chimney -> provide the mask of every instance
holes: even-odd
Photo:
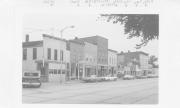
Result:
[[[26,34],[26,40],[24,41],[29,42],[29,34]]]
[[[128,50],[128,53],[130,53],[130,50]]]

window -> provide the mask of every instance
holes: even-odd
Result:
[[[49,69],[49,74],[53,74],[53,69]]]
[[[57,74],[57,70],[55,68],[54,70],[54,74]]]
[[[62,74],[65,74],[65,70],[62,70]]]
[[[27,49],[23,49],[23,60],[27,60]]]
[[[61,74],[61,70],[58,70],[58,74]]]
[[[33,48],[33,60],[37,59],[37,48]]]
[[[63,61],[63,50],[60,50],[60,61]]]
[[[67,65],[67,69],[71,68],[70,67],[68,62]]]
[[[57,50],[55,48],[54,53],[54,60],[57,60]]]
[[[48,48],[48,55],[47,53],[48,57],[48,60],[51,60],[51,48]]]

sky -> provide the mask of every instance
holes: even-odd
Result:
[[[83,37],[93,36],[98,35],[104,37],[108,39],[108,48],[111,49],[115,50],[119,52],[124,51],[122,52],[127,52],[128,50],[133,51],[143,51],[150,54],[150,55],[154,55],[158,57],[158,40],[154,40],[148,43],[148,45],[137,50],[135,47],[136,44],[140,43],[140,39],[137,38],[127,39],[127,37],[124,33],[124,29],[122,25],[118,24],[114,24],[110,22],[107,22],[101,18],[99,19],[100,14],[77,14],[73,13],[69,14],[61,13],[56,14],[54,13],[32,13],[28,14],[25,14],[23,18],[23,42],[25,39],[25,34],[29,34],[30,36],[30,41],[39,40],[43,39],[42,38],[42,34],[45,33],[58,37],[60,37],[60,30],[61,30],[66,27],[74,25],[74,28],[69,28],[63,31],[63,38],[69,40],[67,39],[72,39],[76,37],[82,38]]]

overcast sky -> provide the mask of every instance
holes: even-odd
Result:
[[[64,28],[65,27],[73,25],[76,27],[74,28],[69,28],[63,31],[63,38],[67,39],[71,39],[75,37],[79,37],[80,38],[82,37],[93,36],[97,35],[102,36],[108,39],[109,47],[109,49],[111,49],[115,50],[119,52],[123,51],[126,52],[129,50],[132,51],[136,51],[136,49],[134,48],[137,43],[141,43],[139,39],[127,39],[127,36],[124,35],[124,27],[119,24],[113,24],[97,18],[100,16],[97,14],[46,14],[41,14],[37,13],[39,14],[25,14],[23,18],[23,41],[25,38],[25,34],[30,34],[30,40],[38,40],[42,39],[42,35],[43,33],[47,33],[53,35],[57,37],[60,37],[60,30]],[[149,53],[150,55],[154,55],[158,56],[158,42],[157,40],[153,40],[146,46],[138,50],[143,51]]]

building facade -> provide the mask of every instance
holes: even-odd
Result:
[[[84,53],[84,46],[85,46],[84,42],[76,38],[72,40],[69,40],[67,44],[67,45],[70,52],[70,62],[71,70],[70,79],[81,79],[83,76],[83,69]]]
[[[123,74],[139,75],[146,75],[148,70],[148,58],[149,58],[147,53],[141,51],[133,52],[128,51],[127,53],[122,52],[118,54],[117,58],[118,62],[117,60],[118,66],[118,71],[124,72]]]
[[[89,37],[81,38],[81,39],[87,42],[91,43],[95,45],[97,45],[97,76],[103,76],[107,75],[108,71],[108,39],[105,38],[100,36],[91,36],[93,37]]]
[[[97,66],[97,46],[91,43],[89,43],[83,40],[76,37],[75,39],[71,40],[69,40],[68,45],[68,46],[70,50],[71,69],[71,79],[80,79],[84,77],[90,77],[92,75],[96,75],[97,73],[96,74]]]
[[[108,69],[109,71],[108,75],[113,76],[115,76],[117,73],[117,51],[109,49],[108,50]]]
[[[41,81],[46,82],[61,82],[65,80],[65,79],[67,68],[66,58],[68,58],[68,56],[66,53],[66,41],[62,39],[54,37],[49,35],[43,34],[43,40],[41,41],[29,41],[23,42],[23,62],[22,71],[40,71],[41,79]]]
[[[92,75],[97,75],[97,46],[91,43],[86,42],[84,41],[85,44],[84,49],[84,58],[85,56],[84,61],[83,68],[84,66],[83,72],[84,72],[83,76],[86,77],[90,77]]]

